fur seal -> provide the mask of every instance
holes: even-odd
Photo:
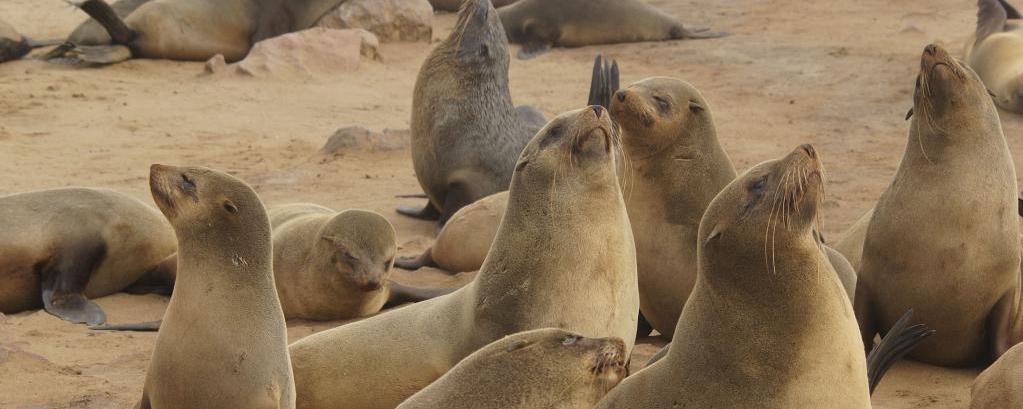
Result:
[[[452,273],[466,272],[479,270],[496,235],[507,206],[508,192],[504,191],[483,198],[458,210],[441,229],[431,247],[418,256],[400,256],[395,261],[395,266],[403,269],[414,270],[427,266],[436,267]]]
[[[689,30],[674,18],[655,8],[638,0],[523,0],[498,10],[510,43],[523,44],[517,56],[522,59],[530,59],[555,47],[578,47],[587,45],[689,39],[719,38],[727,34],[702,30]]]
[[[246,56],[253,44],[265,39],[311,27],[328,11],[340,4],[343,0],[305,0],[299,1],[277,0],[160,0],[144,1],[130,0],[119,3],[117,10],[102,0],[70,0],[106,30],[110,40],[102,45],[75,44],[77,38],[93,44],[102,39],[87,25],[78,28],[66,44],[47,56],[52,59],[70,54],[87,63],[102,64],[116,63],[131,58],[147,58],[198,61],[205,61],[217,54],[222,54],[228,62],[238,61]]]
[[[318,320],[350,319],[375,314],[385,305],[408,301],[416,301],[451,292],[450,290],[418,290],[388,281],[397,247],[395,231],[389,222],[379,214],[363,210],[350,210],[336,212],[328,208],[312,204],[290,204],[269,209],[274,253],[273,264],[276,286],[285,317]]]
[[[677,325],[674,338],[665,356],[627,379],[609,393],[596,408],[763,407],[790,408],[803,407],[870,408],[868,370],[851,304],[814,234],[823,197],[823,167],[813,146],[803,145],[784,157],[757,165],[725,187],[709,205],[699,227],[697,281]]]
[[[625,343],[619,338],[588,338],[560,329],[548,328],[514,334],[489,344],[466,358],[439,379],[401,404],[397,409],[531,409],[554,408],[592,408],[606,393],[626,376]]]
[[[460,208],[488,195],[508,189],[516,159],[528,141],[545,122],[528,108],[517,108],[513,105],[508,83],[509,60],[507,39],[496,12],[489,0],[467,0],[459,14],[457,23],[451,35],[437,46],[427,58],[419,72],[414,91],[411,121],[411,152],[416,175],[431,203],[422,209],[399,207],[398,212],[413,217],[438,219],[441,226]]]
[[[0,312],[11,313],[42,307],[50,313],[67,321],[95,325],[105,322],[106,316],[100,307],[89,299],[105,296],[123,290],[143,277],[146,272],[154,270],[176,247],[173,231],[157,210],[127,195],[104,189],[63,188],[23,193],[0,197],[0,223],[4,230],[0,240]]]
[[[966,47],[966,60],[971,68],[975,71],[990,91],[995,103],[1004,109],[1018,113],[1023,113],[1023,26],[1019,12],[1003,0],[978,0],[977,26],[973,38]]]
[[[398,309],[301,339],[290,346],[300,408],[333,408],[339,403],[363,409],[392,408],[441,376],[461,360],[494,340],[522,331],[553,326],[588,336],[622,338],[630,352],[634,343],[639,308],[634,243],[617,175],[613,126],[605,109],[594,106],[559,115],[537,134],[520,155],[510,187],[508,208],[486,260],[474,281],[451,294]]]
[[[1023,344],[1012,347],[992,365],[982,372],[974,381],[971,391],[971,400],[970,409],[992,409],[1015,408],[1023,407]]]
[[[243,182],[227,174],[204,168],[153,165],[149,176],[153,199],[174,228],[178,241],[178,275],[147,372],[140,408],[263,408],[290,409],[295,407],[294,383],[288,354],[285,320],[275,289],[272,267],[271,229],[266,210],[254,191]]]
[[[919,318],[937,330],[937,334],[911,353],[914,359],[942,366],[964,366],[991,361],[1023,338],[1023,316],[1020,312],[1020,246],[1017,207],[1016,173],[996,109],[978,75],[937,46],[931,44],[924,49],[914,97],[913,113],[905,153],[893,181],[876,204],[865,237],[854,306],[865,342],[871,340],[876,333],[885,333],[903,310],[913,307]]]
[[[458,12],[465,0],[431,0],[429,1],[435,10],[454,12]],[[515,2],[517,0],[492,0],[494,7],[499,8]]]

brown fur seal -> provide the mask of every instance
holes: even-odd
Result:
[[[1023,407],[1023,344],[1015,346],[1008,351],[993,364],[977,377],[972,386],[970,409],[994,409],[1017,408]]]
[[[884,331],[908,308],[915,309],[919,318],[937,330],[937,335],[920,346],[912,355],[915,359],[936,365],[961,366],[991,361],[1023,338],[1023,316],[1020,312],[1020,252],[1015,169],[995,106],[977,75],[938,46],[930,45],[923,52],[916,88],[907,147],[893,182],[879,199],[865,235],[855,301],[857,316],[865,341]]]
[[[1007,110],[1023,114],[1023,27],[1020,14],[1003,0],[978,0],[977,26],[972,41],[968,42],[966,53],[966,59],[969,65],[978,75],[990,91],[997,105]]]
[[[793,408],[814,407],[841,408],[870,408],[867,367],[851,304],[813,232],[818,222],[820,204],[823,199],[823,167],[811,145],[803,145],[784,158],[759,164],[728,185],[711,202],[700,224],[697,281],[677,325],[673,342],[664,358],[623,381],[596,407],[601,408],[728,408],[751,407]]]
[[[362,409],[392,408],[444,374],[464,357],[505,335],[533,329],[555,327],[594,337],[614,336],[625,340],[627,351],[631,351],[636,330],[638,295],[632,234],[617,178],[611,119],[602,107],[590,107],[560,115],[538,133],[520,155],[509,193],[509,206],[484,265],[473,282],[451,294],[395,310],[304,338],[289,347],[295,371],[299,408],[334,408],[339,402]]]
[[[624,341],[616,338],[588,338],[560,329],[548,328],[515,334],[489,344],[466,358],[442,377],[398,406],[398,409],[540,409],[569,408],[590,409],[613,387],[626,376]]]
[[[398,209],[401,214],[423,218],[438,218],[441,226],[462,207],[490,194],[507,190],[516,160],[529,139],[544,124],[526,113],[528,108],[514,108],[508,85],[509,58],[506,39],[497,14],[489,0],[469,0],[464,5],[453,33],[430,53],[419,72],[414,92],[411,122],[411,150],[416,175],[430,202],[423,210],[404,207]]]
[[[395,231],[389,222],[377,213],[363,210],[347,210],[339,213],[321,206],[309,204],[292,204],[269,209],[269,215],[273,231],[274,267],[275,280],[285,317],[318,320],[350,319],[375,314],[386,304],[430,298],[450,292],[446,290],[423,290],[409,295],[410,288],[388,281],[397,247]]]
[[[93,325],[105,322],[105,314],[97,304],[90,300],[120,291],[142,278],[146,272],[155,269],[162,260],[175,251],[175,241],[172,229],[155,209],[131,197],[105,189],[65,188],[18,194],[0,197],[0,223],[4,230],[0,240],[0,312],[11,313],[42,307],[52,314],[68,321]]]
[[[454,273],[479,270],[496,235],[507,206],[508,192],[504,191],[490,195],[460,209],[453,215],[440,231],[431,247],[418,256],[403,256],[396,259],[395,266],[405,269],[414,270],[426,266],[436,267]]]
[[[459,11],[465,0],[431,0],[429,1],[435,10],[447,11],[452,12]],[[518,0],[492,0],[493,6],[499,8],[513,3]]]
[[[271,228],[265,209],[254,191],[243,182],[229,175],[203,168],[181,168],[153,164],[150,175],[150,186],[155,201],[174,228],[178,241],[178,274],[174,292],[166,311],[147,373],[140,408],[262,408],[289,409],[295,407],[294,383],[288,354],[285,320],[275,289],[272,268]]]
[[[311,27],[327,12],[343,0],[175,0],[129,1],[121,3],[116,10],[102,0],[71,0],[84,11],[106,30],[110,38],[107,44],[90,46],[74,43],[76,35],[60,51],[49,54],[50,58],[61,57],[68,53],[88,63],[106,64],[118,62],[130,58],[146,58],[203,61],[221,53],[229,63],[245,58],[254,43],[265,39]],[[98,38],[85,26],[75,31],[78,37],[91,43]]]
[[[547,51],[552,47],[578,47],[587,45],[686,39],[717,38],[727,34],[722,33],[689,30],[674,18],[655,8],[638,0],[523,0],[498,11],[510,42],[523,45],[518,55],[522,59],[532,58]]]

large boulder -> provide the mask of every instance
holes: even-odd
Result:
[[[407,41],[421,41],[430,42],[432,38],[432,24],[433,10],[428,0],[348,0],[343,3],[323,16],[316,26],[337,29],[348,29],[359,28],[367,30],[373,33],[383,42]]]
[[[286,34],[264,40],[254,45],[249,54],[242,60],[234,64],[225,64],[222,56],[216,56],[206,63],[206,72],[212,74],[225,72],[257,77],[320,76],[340,72],[348,72],[358,70],[363,57],[377,58],[378,41],[373,34],[361,29],[339,30],[316,27],[311,29]]]

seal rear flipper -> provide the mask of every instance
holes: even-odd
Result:
[[[151,321],[138,323],[118,324],[109,324],[90,326],[90,330],[107,331],[129,331],[150,332],[154,332],[159,330],[163,320],[158,320],[156,321]]]
[[[384,308],[391,307],[405,303],[422,301],[449,294],[457,290],[457,288],[422,288],[409,286],[401,284],[393,280],[389,280],[389,296]]]
[[[407,270],[417,270],[423,267],[438,267],[432,256],[432,249],[429,248],[421,254],[417,256],[400,256],[395,259],[394,263],[394,267],[396,267]]]
[[[108,46],[77,46],[71,51],[68,54],[79,61],[89,64],[102,65],[107,65],[122,62],[132,58],[131,50],[127,46],[119,45],[110,45]]]
[[[400,206],[395,210],[400,214],[417,219],[426,220],[437,220],[441,215],[439,211],[435,208],[431,202],[428,202],[424,207],[420,208],[412,206]]]
[[[540,43],[542,42],[530,42],[522,45],[516,56],[521,60],[529,60],[545,53],[551,50],[552,44],[548,42]]]
[[[593,71],[588,101],[588,105],[593,106],[598,105],[606,108],[610,108],[611,97],[618,91],[620,84],[620,74],[617,61],[613,59],[605,59],[602,55],[598,54],[594,62]]]
[[[670,33],[671,39],[709,39],[725,37],[730,34],[726,32],[720,32],[710,31],[709,29],[691,30],[687,29],[681,25],[679,25],[672,28]]]
[[[41,274],[43,278],[41,287],[44,310],[62,319],[76,323],[85,323],[89,325],[96,325],[104,323],[106,319],[105,313],[96,303],[86,298],[83,294],[92,274],[106,256],[106,244],[100,237],[67,237],[62,245],[58,246],[52,259],[42,267]]]
[[[910,309],[895,323],[887,333],[868,355],[867,362],[869,391],[871,395],[880,381],[892,365],[907,354],[928,337],[936,332],[922,324],[910,326],[909,323],[913,315],[914,310]]]
[[[109,34],[114,44],[129,45],[135,39],[136,33],[127,26],[127,25],[111,6],[102,0],[70,0],[71,4],[79,8],[86,13],[101,25]]]
[[[1005,0],[999,0],[999,1],[1006,12],[1008,19],[1023,19],[1023,15],[1022,15],[1011,5]]]
[[[976,39],[974,44],[978,44],[989,36],[998,32],[1002,32],[1005,28],[1007,17],[1007,11],[1002,2],[998,0],[978,0],[977,23],[975,34]]]

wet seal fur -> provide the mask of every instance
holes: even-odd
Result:
[[[875,206],[864,240],[854,307],[866,343],[877,333],[884,333],[905,309],[914,308],[917,317],[938,332],[912,353],[913,359],[944,366],[965,366],[990,362],[1023,339],[1023,315],[1020,311],[1020,246],[1017,209],[1018,204],[1015,169],[996,109],[978,75],[948,54],[943,48],[930,44],[922,53],[906,150],[893,181]]]
[[[1023,113],[1023,26],[1019,12],[1004,0],[978,0],[977,26],[972,40],[968,42],[965,53],[968,64],[978,75],[990,91],[993,99],[997,105],[1004,109],[1018,113]]]
[[[466,358],[439,379],[401,404],[397,409],[516,409],[591,408],[612,388],[626,376],[625,343],[619,338],[587,338],[561,329],[547,328],[515,334],[489,344]]]
[[[498,11],[510,42],[523,45],[517,56],[522,59],[530,59],[555,47],[578,47],[587,45],[689,39],[718,38],[728,34],[701,30],[689,30],[672,17],[657,9],[638,0],[521,0]]]
[[[469,0],[464,4],[453,32],[430,53],[419,72],[414,91],[411,121],[411,147],[413,163],[417,178],[431,203],[422,209],[402,207],[397,211],[408,216],[438,220],[441,226],[460,208],[488,195],[508,189],[516,159],[529,140],[544,123],[543,116],[530,107],[517,108],[513,105],[508,83],[509,56],[507,40],[496,11],[489,0]]]
[[[100,306],[89,299],[106,296],[123,290],[158,268],[160,262],[175,251],[176,244],[172,229],[156,209],[126,195],[105,189],[64,188],[16,194],[0,197],[0,223],[5,232],[0,237],[0,312],[11,313],[43,307],[50,313],[68,321],[93,325],[105,323],[106,317]]]
[[[272,267],[271,228],[265,209],[254,191],[242,181],[223,173],[203,168],[181,168],[153,164],[150,175],[151,191],[158,206],[174,227],[179,246],[177,279],[147,372],[140,408],[263,408],[290,409],[295,407],[295,390],[287,346],[285,319],[275,290]]]
[[[220,0],[216,1],[198,0],[123,0],[112,6],[101,0],[70,0],[89,15],[96,23],[87,22],[75,30],[64,45],[47,56],[52,59],[70,56],[91,64],[110,64],[133,58],[142,58],[203,61],[221,53],[229,63],[245,58],[254,44],[265,39],[311,27],[328,11],[340,4],[343,0]],[[107,33],[108,39],[96,32],[95,24],[102,26]]]
[[[614,336],[625,340],[627,352],[633,348],[638,310],[634,244],[616,172],[616,144],[611,121],[604,108],[590,107],[560,115],[541,130],[524,150],[518,162],[509,193],[509,205],[487,259],[474,281],[451,294],[398,309],[301,339],[289,347],[295,371],[299,408],[333,408],[338,402],[364,409],[392,408],[443,375],[465,357],[493,341],[513,333],[554,326],[590,337]]]

